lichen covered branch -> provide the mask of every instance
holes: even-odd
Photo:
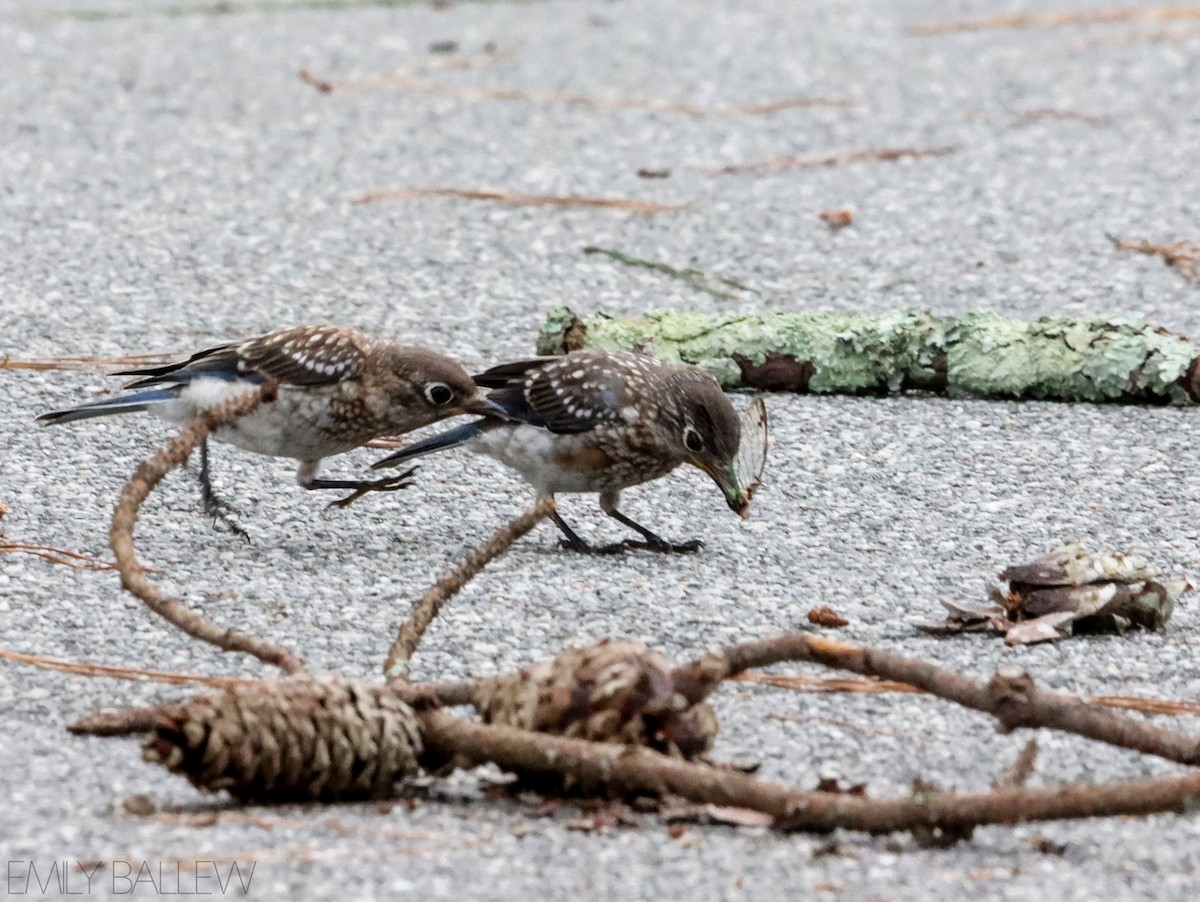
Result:
[[[705,368],[725,387],[821,394],[875,395],[917,390],[957,397],[1163,404],[1200,401],[1200,348],[1182,337],[1125,316],[1090,320],[1045,317],[1027,322],[988,312],[939,317],[927,311],[909,310],[877,315],[782,313],[713,316],[697,313],[662,311],[627,320],[599,313],[583,319],[567,307],[551,310],[538,338],[538,353],[555,354],[587,347],[646,351],[668,362],[686,362]]]

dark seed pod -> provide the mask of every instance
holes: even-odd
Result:
[[[188,778],[199,789],[212,792],[224,790],[240,799],[262,801],[323,801],[376,798],[388,795],[397,780],[416,774],[422,746],[419,722],[411,708],[388,691],[384,685],[332,676],[314,678],[305,676],[283,680],[248,683],[215,695],[205,695],[183,704],[162,706],[142,756]]]
[[[665,657],[642,644],[627,640],[604,640],[596,644],[567,652],[516,673],[483,680],[476,699],[476,708],[486,722],[564,736],[647,747],[685,758],[693,758],[709,750],[719,730],[715,713],[707,703],[690,704],[674,687],[671,666]]]

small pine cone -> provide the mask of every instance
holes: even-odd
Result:
[[[606,639],[596,644],[567,652],[514,674],[504,675],[482,681],[475,705],[485,722],[577,738],[642,746],[691,759],[710,749],[718,730],[715,712],[706,702],[692,705],[674,689],[671,666],[663,655],[636,641]]]
[[[331,676],[256,682],[237,686],[218,695],[205,695],[183,704],[162,706],[159,720],[143,751],[143,757],[184,775],[203,792],[224,790],[241,799],[276,802],[376,798],[388,795],[397,780],[417,773],[422,745],[419,722],[411,708],[388,691],[385,685]]]

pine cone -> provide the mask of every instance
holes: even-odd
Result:
[[[705,701],[691,706],[674,688],[671,665],[663,655],[636,641],[607,639],[589,647],[572,650],[513,674],[482,680],[475,705],[485,722],[577,738],[642,746],[691,759],[710,749],[718,730],[715,712]]]
[[[398,780],[418,772],[418,757],[422,750],[419,722],[410,707],[390,693],[384,685],[332,676],[306,677],[250,683],[215,695],[202,696],[184,704],[162,706],[153,733],[144,747],[143,757],[184,775],[201,790],[213,792],[224,789],[240,799],[266,801],[325,801],[384,797]]]

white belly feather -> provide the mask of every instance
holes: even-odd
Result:
[[[518,472],[540,493],[594,492],[601,490],[595,471],[575,471],[563,469],[555,463],[556,456],[570,449],[563,447],[571,442],[570,437],[552,434],[543,428],[529,425],[499,427],[485,431],[466,446],[471,450],[491,456]]]
[[[326,422],[328,405],[310,391],[294,391],[283,385],[276,400],[265,404],[233,424],[215,432],[213,438],[255,453],[301,460],[317,460],[358,447],[358,441],[335,440],[324,427],[332,425]],[[248,382],[198,377],[184,386],[176,399],[150,407],[157,415],[174,422],[184,422],[200,413],[249,394],[256,386]]]

